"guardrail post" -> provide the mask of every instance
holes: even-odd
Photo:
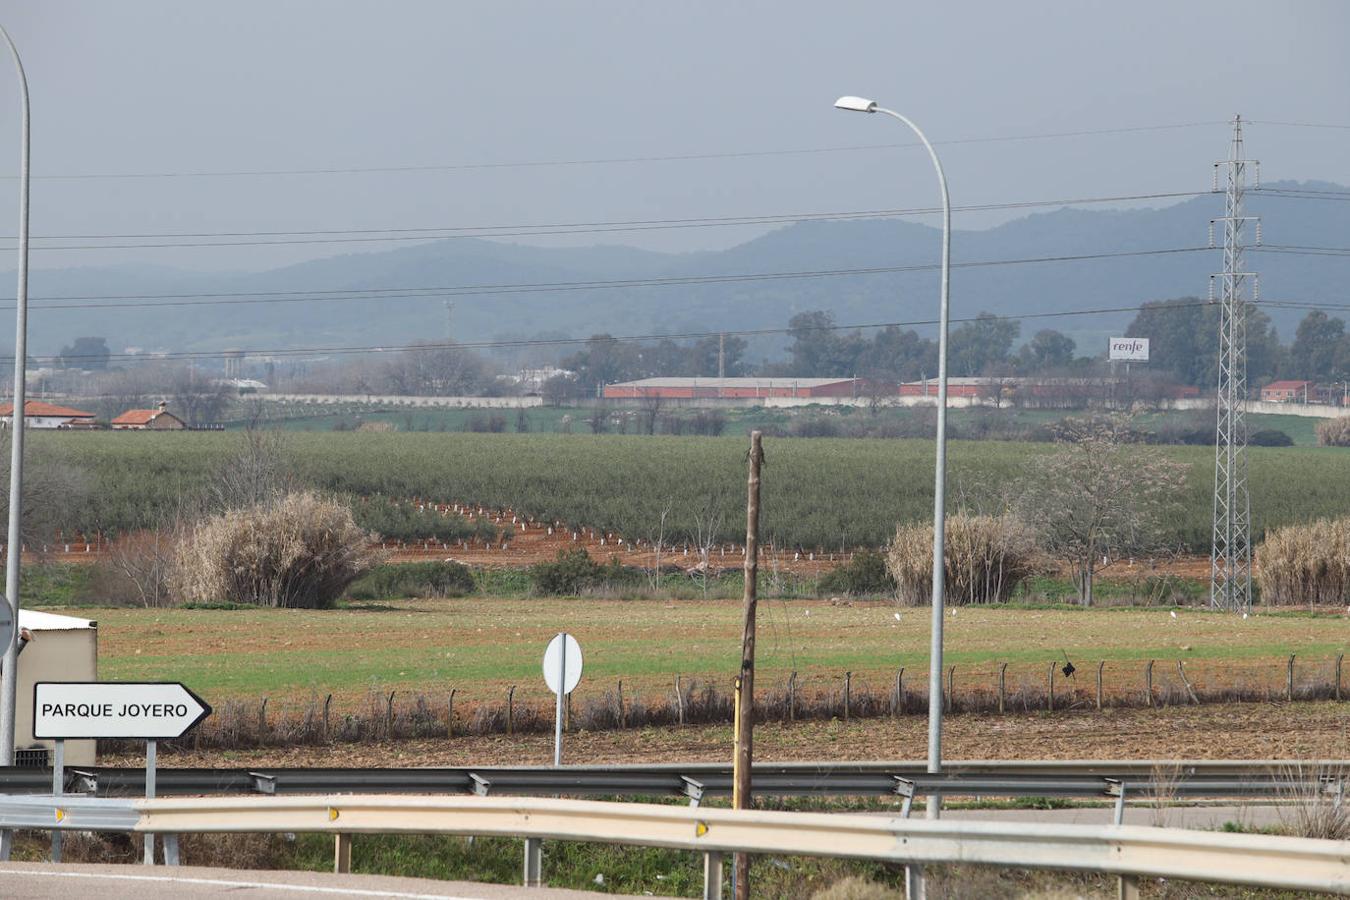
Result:
[[[703,900],[722,900],[723,894],[724,866],[724,856],[721,852],[713,851],[704,854],[704,883],[702,896]]]
[[[52,789],[54,799],[58,798],[64,793],[64,740],[56,739],[54,745]],[[53,829],[51,840],[51,862],[56,863],[62,862],[62,840],[63,836],[60,830]]]
[[[542,840],[537,838],[526,838],[524,842],[524,852],[523,883],[525,887],[542,887]]]
[[[1118,888],[1118,900],[1139,900],[1139,883],[1138,876],[1132,875],[1123,875],[1119,877]]]
[[[352,834],[347,833],[339,833],[335,835],[334,848],[334,874],[348,874],[351,870]]]

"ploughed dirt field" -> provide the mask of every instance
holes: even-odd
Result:
[[[1245,704],[1071,712],[1056,714],[956,714],[945,719],[944,754],[948,759],[1283,759],[1302,760],[1350,758],[1350,703],[1314,702]],[[383,766],[546,765],[552,762],[552,734],[530,734],[228,751],[207,751],[161,754],[162,766],[301,766],[338,767]],[[757,725],[754,756],[761,761],[820,760],[919,760],[926,754],[926,717],[912,714],[903,718]],[[729,726],[656,727],[638,730],[573,733],[566,736],[566,762],[580,764],[710,761],[731,761],[732,733]],[[139,765],[139,756],[102,756],[102,765]]]
[[[626,566],[694,568],[699,562],[699,548],[682,543],[656,551],[650,540],[586,528],[572,531],[556,523],[534,521],[511,510],[496,510],[458,504],[441,504],[435,509],[457,514],[470,521],[482,521],[512,531],[512,538],[504,543],[486,543],[481,540],[454,543],[431,540],[381,543],[391,562],[414,562],[453,559],[470,566],[501,568],[520,567],[554,559],[561,550],[584,548],[596,559],[606,561],[613,557]],[[1103,577],[1134,579],[1167,576],[1198,579],[1209,578],[1209,558],[1184,557],[1114,559],[1099,571]],[[762,546],[760,565],[766,571],[774,568],[799,575],[819,575],[850,559],[851,553]],[[45,547],[46,553],[32,557],[72,563],[92,562],[106,555],[109,545],[100,539],[81,539],[68,543],[58,541]],[[711,547],[708,567],[715,570],[740,568],[744,562],[740,545],[727,544]]]

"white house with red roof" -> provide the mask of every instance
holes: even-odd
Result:
[[[24,408],[24,427],[38,429],[89,428],[98,428],[95,414],[39,401],[26,401]],[[12,401],[0,405],[0,428],[7,428],[12,426],[14,408]]]
[[[112,420],[110,424],[113,430],[181,430],[186,428],[185,422],[167,411],[167,402],[160,402],[156,409],[135,409],[126,411]]]

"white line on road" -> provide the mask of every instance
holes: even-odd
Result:
[[[57,877],[149,882],[172,884],[186,884],[244,889],[268,889],[306,893],[378,898],[389,898],[393,900],[483,900],[483,898],[472,898],[441,894],[408,893],[395,891],[298,885],[272,882],[257,882],[216,879],[139,875],[0,869],[0,875]]]

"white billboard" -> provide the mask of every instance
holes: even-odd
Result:
[[[1149,340],[1144,338],[1111,337],[1109,341],[1109,360],[1145,361],[1149,360]]]

